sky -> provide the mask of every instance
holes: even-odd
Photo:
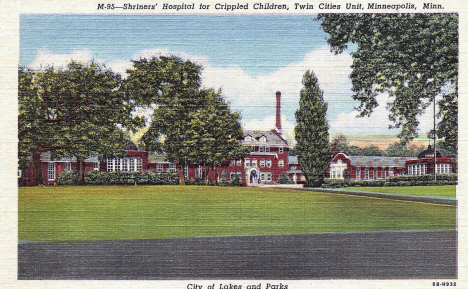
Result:
[[[125,77],[126,69],[131,68],[131,59],[173,54],[193,61],[203,66],[202,85],[207,88],[221,89],[232,109],[240,112],[244,129],[269,130],[275,127],[276,90],[282,92],[281,117],[283,132],[289,139],[293,138],[293,131],[296,124],[294,113],[299,107],[299,98],[304,73],[308,70],[315,71],[328,106],[327,116],[331,134],[342,133],[348,135],[361,133],[388,135],[397,135],[398,129],[388,129],[390,124],[385,106],[391,100],[387,94],[378,95],[379,106],[371,117],[356,118],[357,113],[354,109],[359,103],[353,100],[350,78],[352,58],[348,51],[338,55],[331,53],[326,41],[327,34],[320,29],[320,22],[310,15],[66,15],[57,14],[48,15],[20,15],[20,65],[35,68],[64,65],[71,60],[86,62],[92,60],[98,61]],[[420,134],[424,135],[432,127],[432,111],[421,116]]]

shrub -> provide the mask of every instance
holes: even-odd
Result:
[[[284,171],[283,171],[279,177],[278,178],[277,182],[280,184],[290,184],[294,182],[288,177]]]
[[[59,175],[56,179],[55,183],[58,185],[77,185],[78,183],[78,172],[74,171],[66,171],[59,174]]]

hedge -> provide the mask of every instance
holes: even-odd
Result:
[[[438,181],[434,182],[434,175],[426,174],[428,175],[412,176],[400,176],[388,178],[384,180],[346,180],[326,179],[324,184],[322,184],[322,187],[327,188],[355,187],[370,187],[393,186],[417,186],[450,185],[457,185],[457,174],[445,174],[437,175],[437,180]]]
[[[85,172],[84,177],[87,185],[93,185],[164,185],[175,185],[179,184],[179,177],[177,173],[156,173],[155,171],[139,172],[128,172],[124,171],[112,172],[88,171],[90,172]],[[62,172],[57,178],[55,182],[58,185],[77,185],[78,176],[78,172],[72,171],[68,171],[66,172]]]

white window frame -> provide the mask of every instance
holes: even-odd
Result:
[[[233,158],[230,162],[230,166],[234,166],[235,165],[235,161]]]
[[[157,163],[156,166],[156,172],[161,173],[162,173],[164,169],[164,165],[161,163]]]
[[[266,146],[265,147],[265,151],[266,153],[270,152],[270,147]]]
[[[260,162],[260,167],[265,167],[265,159],[261,159]]]
[[[55,163],[53,162],[48,162],[48,166],[47,170],[48,180],[55,180],[56,174]]]
[[[370,179],[370,174],[369,169],[367,166],[365,169],[365,179],[368,180]]]
[[[67,171],[71,171],[71,163],[69,162],[64,162],[63,165],[63,171],[65,172]]]
[[[378,177],[378,167],[374,167],[373,170],[373,178],[375,181]]]
[[[257,167],[257,159],[253,158],[252,161],[252,167]]]
[[[283,154],[284,150],[284,148],[283,147],[279,147],[279,153],[282,154]]]
[[[279,160],[278,163],[278,167],[284,167],[284,160]]]
[[[244,162],[244,166],[246,167],[250,167],[250,158],[245,158]]]
[[[100,165],[99,161],[97,161],[93,163],[93,170],[98,171],[100,170]]]
[[[242,159],[238,159],[236,162],[236,166],[242,166]]]
[[[170,163],[169,165],[168,172],[173,173],[175,173],[177,171],[176,166],[176,164],[174,163]]]
[[[195,172],[195,177],[201,179],[203,176],[203,169],[201,165],[197,165]]]
[[[189,167],[188,164],[185,164],[184,169],[184,177],[186,181],[189,177],[188,176],[189,171]]]
[[[265,136],[261,136],[259,140],[261,141],[259,142],[264,142],[262,143],[266,142],[266,137]]]
[[[394,168],[393,167],[389,167],[389,177],[393,177],[394,175]]]
[[[259,146],[258,148],[258,152],[264,152],[265,150],[264,151],[265,147],[263,146]]]
[[[266,175],[266,179],[268,182],[272,181],[272,173],[271,172],[267,172]]]
[[[267,159],[266,162],[266,167],[271,168],[272,164],[272,160],[271,159]]]
[[[361,167],[356,167],[356,180],[360,180],[361,171]]]

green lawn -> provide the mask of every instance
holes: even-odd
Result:
[[[450,185],[446,186],[423,186],[391,187],[351,187],[345,188],[351,190],[365,191],[387,193],[398,194],[411,195],[430,196],[445,197],[456,198],[456,185]]]
[[[43,241],[94,240],[172,238],[206,236],[305,234],[324,232],[401,230],[425,230],[454,229],[456,225],[456,207],[450,206],[331,194],[314,192],[282,189],[184,186],[87,186],[81,187],[52,186],[48,187],[19,188],[19,240]]]

